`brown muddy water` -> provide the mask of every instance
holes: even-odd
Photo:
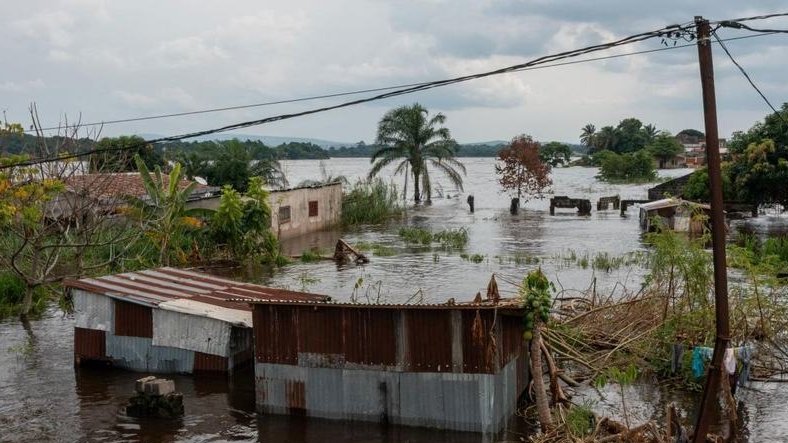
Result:
[[[494,271],[504,280],[518,281],[528,271],[540,265],[557,285],[568,290],[585,290],[596,276],[598,291],[638,290],[645,271],[639,265],[625,266],[608,272],[568,264],[562,257],[606,252],[613,256],[643,249],[636,208],[622,219],[617,211],[593,212],[590,217],[577,217],[572,210],[558,210],[556,217],[548,215],[548,200],[528,202],[519,216],[508,215],[508,197],[497,192],[492,159],[463,159],[468,169],[465,193],[460,194],[438,179],[442,192],[432,206],[410,209],[404,222],[384,227],[316,234],[285,244],[293,255],[311,247],[332,248],[336,238],[382,244],[394,250],[395,256],[373,256],[368,266],[338,266],[330,262],[294,263],[271,275],[249,270],[234,275],[269,285],[325,293],[343,301],[349,299],[359,278],[364,279],[356,294],[359,300],[402,302],[416,294],[425,301],[465,300],[484,288]],[[122,408],[141,374],[100,368],[73,368],[73,317],[54,309],[26,325],[13,318],[0,321],[0,442],[55,441],[96,441],[207,442],[230,441],[298,442],[478,442],[486,440],[479,434],[280,416],[258,416],[254,411],[254,395],[251,370],[229,378],[174,376],[177,389],[184,393],[185,417],[175,421],[141,421],[124,416]],[[788,440],[788,389],[781,384],[757,385],[739,392],[746,435],[752,442]],[[610,185],[594,180],[595,168],[571,168],[554,170],[555,194],[591,199],[593,204],[598,197],[618,194],[623,198],[644,198],[648,185]],[[438,230],[465,226],[471,235],[466,253],[486,256],[480,264],[461,259],[458,252],[406,247],[396,233],[402,223]],[[650,384],[641,384],[625,389],[632,422],[663,416],[666,401],[677,401],[692,411],[694,396],[677,397]],[[330,175],[346,175],[351,181],[366,174],[370,163],[363,159],[332,159],[322,164]],[[606,389],[601,397],[595,392],[583,392],[576,400],[591,402],[598,411],[614,415],[621,414],[618,390]],[[321,179],[321,164],[317,161],[288,161],[284,167],[293,186],[305,179]],[[529,430],[520,418],[512,417],[508,428],[494,440],[519,441]],[[476,212],[470,215],[465,200],[468,193],[475,194]],[[686,170],[661,171],[663,176],[681,176]],[[501,281],[502,292],[513,293],[514,287]],[[517,255],[531,260],[509,260]],[[402,188],[401,176],[395,181]]]

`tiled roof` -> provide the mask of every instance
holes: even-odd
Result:
[[[98,199],[116,199],[124,197],[134,197],[141,198],[147,195],[141,176],[136,171],[127,173],[99,173],[79,175],[73,175],[65,180],[67,187],[74,192],[81,193],[85,192],[92,197]],[[191,196],[195,197],[207,194],[213,195],[219,188],[196,183]],[[184,189],[192,182],[184,179],[178,183],[179,189]],[[166,174],[161,176],[165,186],[169,183],[169,178]]]

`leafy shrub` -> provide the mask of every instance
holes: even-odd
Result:
[[[647,150],[641,150],[633,153],[619,154],[609,151],[603,151],[595,155],[600,159],[600,167],[599,178],[606,181],[615,182],[646,182],[655,180],[657,178],[654,159]]]
[[[342,222],[347,226],[363,224],[380,224],[401,213],[402,209],[399,202],[396,186],[392,184],[386,184],[381,178],[370,181],[359,181],[343,196],[342,211]]]

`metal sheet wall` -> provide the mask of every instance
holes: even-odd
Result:
[[[519,317],[501,315],[490,309],[452,311],[448,309],[390,309],[281,305],[256,305],[253,313],[256,361],[316,367],[370,368],[416,372],[494,373],[523,352],[522,329]]]
[[[78,289],[72,289],[71,294],[73,301],[76,327],[95,330],[112,331],[113,306],[111,298],[86,291]]]
[[[194,372],[228,372],[229,362],[227,357],[202,353],[200,352],[194,352],[194,363],[193,368]]]
[[[515,410],[519,393],[517,379],[517,364],[513,361],[496,374],[471,374],[379,371],[375,370],[304,367],[265,363],[255,364],[257,410],[262,413],[304,413],[310,416],[345,420],[386,421],[390,423],[489,433],[498,432]]]
[[[118,336],[111,334],[106,334],[106,353],[115,366],[131,370],[138,371],[164,373],[192,373],[194,366],[194,352],[182,349],[166,347],[152,346],[152,338],[125,336]]]
[[[450,311],[444,310],[403,310],[405,328],[407,329],[407,355],[405,364],[406,370],[413,372],[440,372],[451,371],[452,365],[452,336]]]
[[[344,338],[345,342],[343,351],[347,362],[367,365],[391,367],[397,364],[397,324],[396,317],[399,312],[392,310],[366,309],[354,309],[352,310],[344,310],[344,321],[343,326],[345,331]]]
[[[114,336],[141,337],[151,338],[153,336],[152,311],[150,307],[140,305],[119,300],[113,300],[114,308]]]
[[[81,359],[103,359],[106,355],[106,344],[105,331],[75,327],[74,332],[74,350],[75,360],[78,364]]]
[[[294,320],[298,306],[291,306],[256,305],[253,314],[253,319],[255,335],[255,355],[257,360],[275,363],[281,363],[294,365],[298,363],[298,340],[299,326]]]
[[[463,372],[474,373],[491,373],[495,370],[493,358],[498,349],[494,349],[491,331],[493,324],[493,320],[494,312],[487,310],[466,310],[462,312],[462,337],[463,359]]]
[[[193,315],[159,309],[152,309],[152,342],[154,346],[160,346],[187,349],[192,351],[226,357],[230,356],[230,341],[231,325],[224,321]]]

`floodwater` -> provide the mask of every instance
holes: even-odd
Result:
[[[268,284],[329,294],[338,299],[349,299],[359,278],[364,279],[355,296],[362,301],[404,302],[416,295],[426,301],[465,300],[484,289],[492,273],[498,273],[503,293],[515,290],[507,281],[519,281],[528,270],[540,265],[557,285],[567,290],[584,290],[596,276],[598,291],[620,291],[622,286],[637,290],[644,271],[635,265],[607,271],[566,264],[559,256],[605,253],[616,255],[643,249],[636,208],[622,218],[617,211],[593,212],[590,217],[577,217],[573,210],[559,210],[554,217],[548,214],[548,200],[529,201],[517,217],[508,214],[508,196],[498,193],[492,159],[463,159],[469,171],[463,195],[437,180],[444,189],[433,205],[408,210],[405,223],[437,230],[464,227],[470,231],[466,252],[486,256],[478,265],[462,259],[458,253],[406,247],[397,236],[398,223],[382,228],[316,234],[284,245],[295,255],[312,246],[331,249],[337,238],[386,244],[397,251],[396,256],[372,257],[366,266],[338,266],[331,262],[295,263],[272,275],[248,274],[244,277]],[[138,421],[121,413],[140,373],[94,368],[73,368],[73,318],[53,308],[40,319],[22,325],[17,318],[0,321],[0,442],[45,441],[163,441],[209,442],[220,441],[305,442],[477,442],[483,439],[477,434],[283,416],[257,416],[254,411],[254,396],[251,372],[241,372],[230,378],[174,376],[176,388],[184,394],[185,417],[174,421]],[[788,391],[776,383],[739,391],[750,441],[787,441]],[[618,194],[623,198],[644,199],[648,186],[608,185],[594,180],[596,169],[584,168],[554,169],[555,194],[590,199],[594,208],[597,197]],[[635,421],[660,416],[670,395],[648,387],[630,387],[626,395]],[[332,159],[322,165],[330,175],[344,175],[352,181],[365,175],[370,163],[363,159]],[[288,161],[284,167],[292,184],[308,178],[321,179],[321,164],[317,161]],[[498,440],[518,441],[528,429],[515,416]],[[609,391],[604,398],[594,399],[600,408],[616,413],[616,391]],[[476,212],[470,215],[465,199],[469,192],[475,196]],[[516,255],[539,258],[539,263],[508,260]],[[685,174],[685,170],[662,171],[663,177]],[[402,177],[395,179],[401,190]]]
[[[618,210],[596,211],[598,197],[618,195],[623,199],[644,199],[650,185],[616,185],[596,181],[597,168],[557,168],[553,170],[553,194],[589,199],[594,209],[589,217],[578,217],[575,209],[557,209],[554,216],[549,216],[549,198],[529,200],[517,216],[509,215],[509,196],[499,192],[493,158],[469,158],[462,159],[468,171],[463,193],[459,193],[440,176],[431,178],[439,192],[432,205],[408,209],[405,224],[430,229],[434,232],[446,229],[467,228],[470,238],[464,253],[484,255],[482,263],[475,263],[461,257],[458,251],[449,252],[408,246],[396,234],[403,223],[397,223],[381,228],[322,233],[308,236],[284,244],[286,252],[296,256],[306,249],[317,247],[329,253],[340,235],[351,244],[362,242],[381,244],[396,251],[394,256],[371,257],[371,262],[363,266],[350,265],[337,267],[333,262],[293,264],[284,272],[269,276],[248,276],[264,284],[327,294],[341,301],[353,297],[356,282],[362,279],[362,286],[355,293],[357,299],[395,303],[419,299],[429,302],[443,302],[450,298],[460,301],[472,299],[478,291],[484,291],[492,274],[497,273],[502,294],[512,295],[515,287],[505,282],[519,282],[530,269],[541,267],[560,289],[585,290],[595,278],[598,291],[638,290],[645,270],[637,266],[625,266],[605,272],[568,263],[567,258],[588,256],[590,262],[599,253],[617,257],[643,248],[637,208],[630,208],[622,219]],[[369,159],[334,159],[322,162],[322,168],[331,176],[344,175],[351,183],[366,175],[369,168]],[[321,176],[321,161],[288,161],[283,165],[291,184]],[[660,176],[675,177],[689,173],[686,169],[660,170]],[[404,177],[383,174],[384,178],[391,180],[402,190]],[[471,214],[465,198],[471,193],[475,198],[475,213]]]

